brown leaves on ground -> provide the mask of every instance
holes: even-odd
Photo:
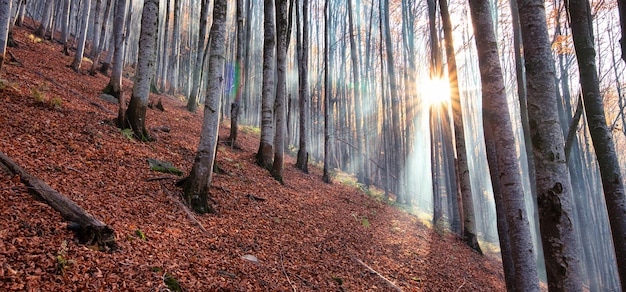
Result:
[[[63,55],[61,46],[47,41],[39,42],[29,39],[30,31],[16,28],[15,37],[20,47],[8,49],[20,63],[7,63],[2,73],[4,88],[0,90],[0,149],[29,171],[115,229],[119,249],[111,253],[104,253],[76,243],[62,218],[48,206],[33,199],[18,178],[0,173],[0,290],[73,291],[123,290],[156,291],[166,289],[165,278],[175,278],[184,291],[320,290],[383,291],[392,289],[382,279],[371,273],[354,259],[359,259],[405,291],[501,291],[505,289],[499,261],[478,255],[452,236],[441,236],[423,225],[413,216],[369,197],[356,189],[338,184],[328,185],[321,182],[321,171],[313,167],[309,176],[295,169],[293,158],[286,158],[285,185],[278,184],[265,170],[253,164],[258,139],[244,133],[240,135],[241,152],[220,144],[217,162],[227,173],[215,175],[210,194],[215,201],[218,215],[195,215],[209,233],[202,232],[187,216],[160,185],[160,181],[145,181],[163,174],[150,171],[145,159],[152,158],[168,161],[185,171],[191,169],[201,125],[201,114],[189,114],[181,101],[169,96],[161,97],[166,111],[147,110],[148,128],[166,127],[171,131],[157,131],[157,142],[144,143],[128,139],[110,122],[115,116],[106,112],[117,112],[117,106],[97,97],[108,81],[106,76],[85,74],[89,63],[84,61],[83,74],[78,74],[67,67],[72,59]],[[173,178],[162,181],[170,193],[181,195]],[[124,90],[130,93],[131,81],[124,80]],[[221,138],[228,136],[228,128],[221,127]]]

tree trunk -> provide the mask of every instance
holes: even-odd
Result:
[[[600,171],[613,239],[619,274],[622,288],[626,288],[626,199],[620,167],[611,132],[606,123],[606,117],[604,109],[603,98],[600,92],[595,58],[596,54],[593,42],[593,33],[590,25],[592,20],[588,1],[580,0],[570,0],[568,9],[571,20],[571,26],[579,69],[585,112]]]
[[[105,36],[112,4],[112,0],[107,0],[106,6],[101,27],[100,30],[101,30],[100,34],[101,36],[97,45],[91,69],[90,70],[90,75],[94,76],[96,73],[96,69],[99,64],[100,60],[105,44]],[[98,29],[97,25],[93,29]]]
[[[37,29],[36,34],[43,38],[45,38],[47,33],[50,29],[49,24],[51,20],[53,12],[53,8],[55,0],[47,0],[44,9],[44,13],[42,17],[40,25]]]
[[[363,139],[362,135],[365,131],[362,125],[363,116],[362,109],[361,90],[359,68],[359,64],[356,41],[353,16],[352,0],[348,0],[347,7],[348,18],[350,47],[350,52],[353,83],[354,102],[355,120],[355,127],[357,154],[352,156],[355,158],[355,173],[359,182],[365,182],[366,178],[364,168],[364,162],[366,159],[364,153]]]
[[[0,0],[0,70],[2,69],[4,62],[5,57],[9,31],[9,24],[11,16],[11,8],[12,0]]]
[[[225,58],[225,33],[227,6],[227,0],[215,0],[213,11],[213,22],[210,33],[210,38],[209,77],[209,81],[205,103],[203,122],[200,140],[196,156],[189,176],[184,183],[185,198],[187,202],[196,213],[214,213],[213,207],[209,205],[208,200],[209,187],[212,180],[212,173],[215,157],[218,137],[219,117],[221,105],[220,98],[224,76],[223,77]]]
[[[202,0],[199,34],[197,45],[197,54],[194,66],[192,81],[193,85],[192,86],[191,93],[189,99],[187,103],[187,110],[193,113],[197,110],[198,104],[198,97],[200,93],[200,85],[202,80],[201,75],[202,68],[202,64],[204,64],[204,53],[207,48],[206,43],[206,33],[208,25],[209,11],[210,7],[209,0]]]
[[[89,20],[89,16],[91,8],[91,0],[84,0],[86,1],[84,9],[82,28],[81,28],[78,46],[76,52],[74,60],[71,66],[73,70],[80,73],[80,69],[82,62],[83,57],[86,43],[88,28]]]
[[[133,91],[128,108],[126,112],[126,117],[128,120],[128,125],[133,131],[136,137],[142,141],[149,141],[150,137],[145,125],[147,107],[149,98],[150,88],[155,71],[156,53],[156,45],[158,30],[158,16],[159,6],[158,0],[145,0],[141,21],[141,28],[139,42],[139,54],[137,64],[137,68],[134,82]]]
[[[172,49],[172,59],[170,64],[171,66],[169,81],[170,81],[169,94],[174,95],[178,92],[179,77],[180,57],[181,35],[180,31],[181,21],[181,15],[180,2],[183,0],[173,0],[174,2],[173,25],[174,23],[173,29],[172,42],[173,40]]]
[[[238,125],[241,103],[242,90],[244,81],[247,77],[242,75],[243,71],[242,68],[244,52],[244,23],[243,4],[243,0],[236,0],[237,33],[235,69],[235,98],[231,106],[231,122],[230,135],[227,139],[227,143],[234,148],[239,148],[236,144],[238,129]]]
[[[481,253],[482,252],[478,243],[472,194],[467,157],[467,151],[465,145],[465,139],[463,113],[461,105],[454,44],[453,43],[452,26],[448,9],[447,0],[439,0],[445,41],[445,47],[447,59],[448,74],[450,86],[450,96],[453,115],[453,121],[455,137],[457,160],[458,162],[456,170],[456,174],[460,184],[460,193],[462,200],[462,215],[461,220],[463,220],[463,240],[473,249]]]
[[[275,72],[274,68],[275,62],[274,56],[276,43],[275,38],[275,30],[274,25],[275,21],[274,8],[274,0],[264,0],[264,35],[263,58],[263,82],[262,87],[261,136],[259,148],[256,158],[257,162],[260,166],[269,170],[272,164],[273,146],[272,138],[274,134],[273,121],[273,111],[274,97],[273,93]]]
[[[69,45],[70,45],[69,41],[70,33],[69,29],[70,23],[70,7],[71,1],[69,0],[64,0],[62,1],[63,5],[63,12],[61,16],[62,18],[62,42],[64,47],[63,50],[64,54],[68,56],[70,55],[69,50],[70,49]]]
[[[330,184],[332,180],[330,176],[330,133],[329,129],[331,108],[330,110],[330,98],[331,92],[329,87],[331,83],[329,76],[330,69],[328,68],[329,64],[328,60],[329,58],[329,33],[330,35],[329,27],[331,19],[329,16],[330,12],[329,5],[329,0],[325,0],[324,13],[324,156],[323,175],[322,180],[326,183]]]
[[[302,35],[298,37],[298,46],[297,51],[299,54],[298,62],[299,76],[299,149],[298,149],[296,166],[305,173],[308,173],[308,159],[309,155],[307,149],[307,141],[308,137],[307,132],[307,105],[309,101],[308,82],[308,48],[309,44],[308,35],[308,27],[309,23],[308,18],[309,13],[308,4],[308,0],[303,0],[302,15]],[[298,28],[300,28],[300,24],[298,24]]]
[[[554,60],[552,58],[546,22],[546,18],[543,2],[539,0],[522,0],[518,2],[527,74],[528,94],[528,109],[530,132],[532,139],[537,187],[539,218],[549,289],[554,290],[579,291],[582,287],[580,262],[578,256],[579,244],[573,226],[573,203],[571,183],[564,150],[564,139],[559,120],[557,108]]]
[[[275,5],[276,9],[277,51],[277,80],[276,89],[275,112],[276,130],[274,140],[274,159],[271,172],[273,177],[277,180],[282,183],[283,179],[284,147],[285,143],[286,125],[285,121],[286,117],[286,88],[287,66],[287,43],[288,17],[287,0],[276,0]]]
[[[483,104],[483,112],[486,131],[492,131],[494,139],[501,193],[504,195],[504,204],[515,273],[515,288],[519,291],[539,291],[539,284],[530,227],[524,201],[524,197],[514,135],[507,102],[503,77],[498,54],[489,1],[481,0],[470,0],[470,6],[481,77]],[[489,171],[494,172],[494,168]]]
[[[89,245],[97,244],[100,248],[107,249],[114,249],[116,246],[114,230],[109,226],[95,218],[94,216],[88,213],[74,202],[56,191],[43,181],[31,175],[25,170],[19,166],[10,158],[0,151],[0,166],[13,175],[19,175],[21,180],[37,198],[44,201],[59,213],[66,221],[77,223],[78,227],[74,229],[80,242]]]
[[[122,89],[122,80],[124,49],[124,23],[126,12],[127,0],[117,0],[117,4],[115,10],[114,33],[114,46],[113,67],[110,79],[108,84],[104,91],[118,98]]]
[[[101,32],[99,29],[101,24],[100,23],[100,17],[102,5],[102,0],[96,0],[96,4],[94,13],[94,23],[92,36],[91,51],[90,55],[93,57],[96,55],[97,50],[99,42],[100,42]]]

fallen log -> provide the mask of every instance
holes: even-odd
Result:
[[[19,175],[21,182],[27,186],[30,192],[35,198],[43,201],[60,213],[64,220],[69,221],[68,228],[75,231],[77,237],[81,243],[88,245],[97,245],[102,250],[110,250],[116,248],[115,236],[113,228],[100,221],[83,209],[70,199],[53,189],[43,181],[31,175],[25,170],[18,165],[4,153],[0,151],[0,166],[12,175]]]

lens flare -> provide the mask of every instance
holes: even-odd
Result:
[[[420,87],[420,94],[421,100],[424,106],[436,105],[445,102],[449,102],[450,98],[450,89],[449,85],[448,80],[442,79],[426,79],[421,82]]]

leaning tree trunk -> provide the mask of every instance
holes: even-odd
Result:
[[[147,104],[149,99],[150,88],[155,71],[157,38],[158,32],[158,17],[159,5],[158,0],[145,0],[141,21],[141,28],[139,40],[139,53],[133,91],[128,108],[126,112],[126,119],[119,117],[123,122],[127,121],[129,126],[133,131],[136,137],[142,141],[149,141],[150,137],[145,125]]]
[[[478,243],[475,216],[467,156],[465,140],[463,114],[460,97],[456,62],[452,31],[452,26],[448,9],[447,0],[439,0],[441,12],[445,42],[445,47],[447,59],[448,74],[450,86],[450,94],[453,118],[457,158],[457,162],[456,172],[460,186],[460,192],[462,200],[462,213],[463,239],[467,245],[482,254],[482,252]]]
[[[582,290],[581,270],[578,252],[579,246],[573,225],[573,200],[570,178],[564,150],[564,139],[558,116],[556,96],[555,71],[547,28],[545,10],[542,0],[520,0],[519,5],[519,12],[527,74],[528,113],[535,167],[540,228],[549,288],[557,290],[578,291]]]
[[[273,146],[272,138],[274,134],[273,121],[273,108],[274,98],[273,94],[274,86],[274,78],[275,72],[274,68],[275,62],[274,56],[276,43],[274,25],[275,20],[274,13],[274,0],[264,0],[264,35],[263,58],[263,73],[261,117],[261,135],[259,149],[256,156],[257,164],[269,170],[272,164]]]
[[[286,93],[287,61],[287,31],[288,27],[287,0],[276,0],[275,5],[276,9],[277,51],[277,80],[276,89],[275,112],[276,130],[274,140],[274,159],[271,172],[273,177],[280,182],[283,183],[284,159],[284,149],[286,129]]]
[[[76,231],[79,242],[89,245],[97,244],[100,248],[107,249],[112,249],[116,248],[115,236],[113,228],[100,221],[80,207],[74,202],[65,196],[59,193],[43,181],[33,176],[14,162],[11,158],[0,152],[0,169],[5,169],[9,173],[15,175],[19,175],[21,180],[37,198],[44,201],[59,213],[67,221],[72,222],[71,227]]]
[[[91,0],[86,0],[85,7],[84,6],[85,11],[83,15],[84,17],[82,23],[83,25],[80,32],[80,36],[78,45],[74,60],[71,66],[74,71],[79,72],[81,66],[84,53],[87,36],[89,20],[89,16],[91,8]]]
[[[12,0],[0,0],[0,70],[2,69],[4,62],[5,57],[9,31],[9,26],[11,15],[11,4]]]
[[[185,199],[195,212],[200,213],[214,213],[214,209],[208,204],[208,195],[209,189],[212,179],[212,173],[215,156],[218,137],[219,119],[219,115],[221,110],[220,97],[222,89],[224,65],[225,61],[225,33],[227,5],[228,0],[216,0],[214,3],[213,18],[213,22],[210,33],[210,51],[208,75],[209,81],[205,102],[203,122],[200,140],[198,148],[191,171],[184,184]]]
[[[493,133],[500,183],[499,187],[504,197],[504,207],[513,257],[515,276],[515,288],[519,291],[539,291],[539,283],[529,221],[525,206],[524,195],[519,168],[519,162],[517,158],[516,144],[509,112],[503,78],[497,47],[489,1],[483,0],[470,0],[470,5],[481,78],[483,102],[483,112],[486,130]]]
[[[626,199],[620,167],[611,132],[606,123],[606,117],[604,109],[603,98],[600,92],[595,58],[596,54],[593,42],[593,32],[591,26],[591,13],[588,1],[582,0],[570,0],[568,10],[571,19],[570,23],[577,57],[584,103],[584,107],[593,144],[598,162],[613,239],[619,274],[622,288],[626,288]],[[622,39],[622,45],[625,40]]]

